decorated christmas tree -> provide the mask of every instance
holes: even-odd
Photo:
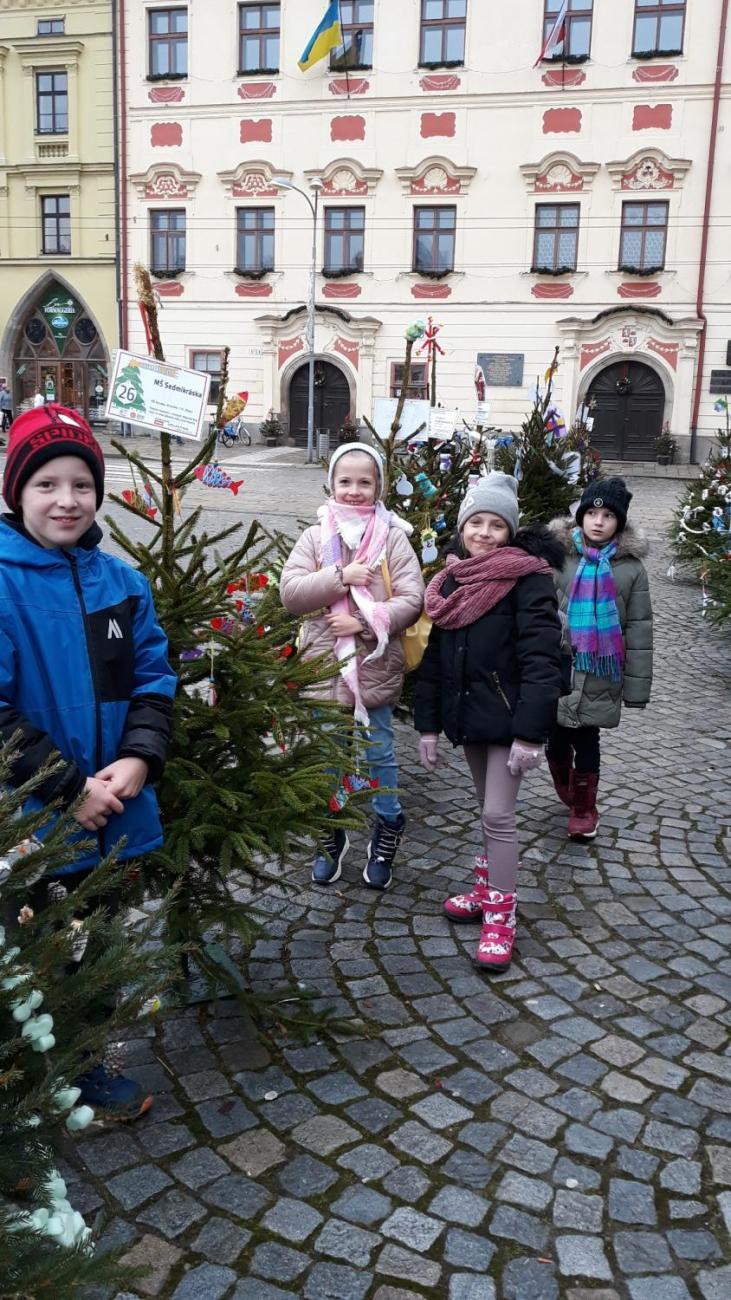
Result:
[[[718,447],[711,452],[699,478],[689,483],[680,500],[669,531],[669,537],[676,557],[682,564],[690,566],[701,582],[703,594],[703,609],[713,621],[721,622],[731,617],[731,424],[728,398],[722,397],[715,404],[715,411],[724,417],[725,427],[719,429],[717,436]]]
[[[7,747],[0,751],[0,1083],[0,1297],[50,1296],[55,1300],[77,1300],[85,1283],[123,1280],[124,1274],[113,1259],[94,1256],[91,1234],[55,1166],[70,1134],[85,1130],[94,1116],[88,1106],[77,1106],[79,1091],[72,1082],[108,1049],[108,1035],[138,1016],[151,994],[163,985],[170,955],[151,943],[150,933],[135,934],[98,910],[82,922],[77,919],[90,899],[124,887],[128,868],[107,861],[88,874],[74,893],[45,879],[77,856],[78,846],[68,850],[69,829],[79,827],[67,817],[49,830],[49,813],[21,814],[22,804],[49,772],[43,771],[16,792],[7,785],[11,754]]]
[[[519,483],[519,499],[522,524],[547,523],[552,519],[568,514],[573,503],[579,498],[584,487],[598,472],[600,458],[590,447],[586,419],[579,419],[569,431],[560,410],[553,401],[553,380],[558,367],[558,346],[544,377],[544,389],[537,381],[531,411],[510,443],[499,448],[496,457],[496,467],[515,476]]]
[[[160,434],[161,462],[157,470],[121,444],[114,444],[150,488],[155,515],[128,500],[126,508],[149,524],[149,539],[133,541],[118,522],[108,520],[114,540],[152,584],[158,616],[169,640],[170,660],[181,679],[175,703],[172,741],[159,796],[165,832],[165,847],[148,860],[144,885],[157,894],[176,890],[168,912],[167,931],[174,943],[182,943],[209,984],[221,982],[247,996],[232,957],[258,933],[247,902],[258,881],[266,881],[325,827],[334,769],[342,769],[348,729],[339,709],[313,699],[308,689],[333,674],[332,664],[300,660],[295,651],[295,626],[277,598],[277,576],[285,549],[284,539],[267,536],[256,523],[247,533],[237,524],[208,532],[200,508],[186,509],[185,490],[197,480],[210,489],[239,489],[220,468],[207,462],[215,444],[211,438],[184,467],[173,474],[168,433]],[[137,267],[138,293],[156,358],[164,360],[154,297],[147,272]]]

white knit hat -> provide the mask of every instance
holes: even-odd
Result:
[[[378,488],[377,497],[382,496],[384,484],[384,467],[383,460],[379,452],[370,444],[358,442],[350,442],[339,446],[333,454],[328,467],[328,488],[332,490],[334,470],[338,462],[344,455],[355,452],[365,454],[371,457],[376,467]]]
[[[469,489],[461,504],[458,516],[458,529],[461,530],[470,517],[481,512],[487,512],[497,515],[507,523],[513,538],[519,527],[519,508],[517,496],[518,486],[517,480],[512,476],[499,471],[493,471],[481,478],[475,486]]]

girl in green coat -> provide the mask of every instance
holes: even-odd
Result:
[[[567,617],[573,657],[572,690],[559,701],[558,722],[547,746],[548,763],[558,796],[570,809],[568,836],[579,839],[595,838],[599,818],[596,803],[600,764],[600,728],[613,728],[619,725],[622,705],[643,709],[649,700],[652,678],[652,614],[648,578],[642,559],[648,550],[644,537],[626,522],[632,496],[621,477],[593,481],[584,491],[575,515],[576,527],[570,519],[555,520],[550,527],[563,542],[569,556],[557,580],[560,607]]]

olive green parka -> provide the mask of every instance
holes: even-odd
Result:
[[[623,701],[628,707],[645,707],[650,697],[652,678],[652,610],[647,572],[642,561],[649,548],[643,534],[629,523],[619,535],[617,551],[611,563],[617,594],[617,606],[626,652],[622,682],[617,682],[573,669],[570,693],[560,699],[558,713],[558,725],[570,728],[589,726],[613,728],[619,725]],[[570,593],[580,558],[573,540],[574,521],[570,518],[553,520],[549,527],[567,550],[567,560],[556,579],[560,609],[567,614]]]

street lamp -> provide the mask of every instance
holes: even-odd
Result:
[[[307,437],[307,464],[315,462],[314,431],[315,332],[315,296],[317,249],[317,219],[319,194],[323,184],[322,178],[314,177],[309,182],[314,198],[314,202],[307,192],[283,177],[273,177],[273,183],[276,187],[295,191],[305,199],[311,211],[313,223],[312,230],[312,243],[308,299],[307,306],[307,338],[309,354]]]

